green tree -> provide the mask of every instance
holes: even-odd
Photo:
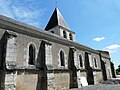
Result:
[[[116,74],[120,75],[120,65],[118,65],[118,68],[116,70]]]

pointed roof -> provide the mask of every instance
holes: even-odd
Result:
[[[55,8],[55,9],[46,27],[45,30],[48,30],[58,25],[59,26],[61,26],[65,28],[70,30],[66,22],[58,9],[59,8]]]

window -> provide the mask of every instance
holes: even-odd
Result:
[[[54,33],[54,31],[51,31],[51,33]]]
[[[94,59],[94,64],[96,68],[97,66],[97,61],[95,57]]]
[[[31,65],[34,65],[35,63],[35,49],[34,45],[31,44],[29,47],[29,62],[27,62]]]
[[[60,58],[61,66],[65,66],[64,53],[61,49],[60,54]]]
[[[70,32],[69,36],[70,40],[73,40],[72,34]]]
[[[83,56],[79,55],[80,65],[80,67],[83,67],[83,64],[82,57]]]
[[[63,37],[66,38],[67,38],[66,31],[64,29],[63,33]]]

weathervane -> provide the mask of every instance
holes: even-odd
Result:
[[[55,0],[55,7],[57,7],[57,0]]]

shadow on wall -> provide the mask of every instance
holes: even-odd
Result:
[[[104,81],[107,80],[107,76],[106,72],[105,63],[102,59],[101,57],[101,53],[100,56],[101,66],[103,78]]]
[[[111,61],[110,64],[111,62],[111,66],[112,76],[114,78],[116,78],[114,65]]]
[[[94,81],[93,70],[90,66],[89,59],[89,53],[85,52],[85,68],[87,72],[87,77],[88,85],[94,85]]]
[[[5,86],[4,87],[5,79],[5,60],[6,50],[6,46],[8,33],[6,31],[1,38],[0,41],[0,90],[4,90]]]
[[[45,43],[43,40],[40,45],[39,52],[38,51],[37,61],[36,59],[37,65],[36,63],[37,67],[38,68],[42,71],[38,73],[38,80],[36,90],[47,90],[47,68],[45,62]]]
[[[73,88],[78,88],[77,77],[77,70],[74,64],[74,50],[71,48],[70,47],[69,54],[68,63],[68,67],[70,70],[70,89]]]

